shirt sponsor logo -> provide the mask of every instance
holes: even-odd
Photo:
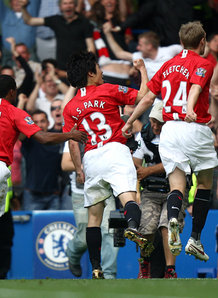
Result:
[[[196,72],[196,75],[203,77],[205,77],[206,69],[202,68],[198,68]]]
[[[123,92],[124,94],[128,92],[128,87],[119,85],[118,90],[119,92]]]
[[[73,225],[66,222],[52,222],[44,227],[39,233],[36,242],[36,250],[39,260],[47,267],[54,270],[61,271],[69,269],[68,258],[66,254],[67,245],[69,240],[73,239],[75,233],[77,229]]]
[[[27,118],[26,116],[24,120],[28,123],[27,124],[31,125],[35,123],[34,122],[30,116],[27,116]]]

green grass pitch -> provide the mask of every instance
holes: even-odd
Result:
[[[62,279],[44,279],[42,280],[4,280],[0,281],[0,298],[103,298],[157,298],[161,297],[166,298],[172,298],[176,297],[185,298],[218,298],[218,279],[177,279],[173,280],[159,279],[140,280],[130,279],[108,280],[84,280]]]

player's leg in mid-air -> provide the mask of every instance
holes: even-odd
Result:
[[[136,201],[136,193],[134,192],[125,192],[119,195],[119,197],[120,201],[124,208],[124,215],[126,219],[128,227],[125,229],[124,234],[125,237],[134,242],[143,250],[147,247],[148,243],[147,239],[146,238],[143,234],[139,233],[138,230],[140,224],[141,216],[141,211]]]
[[[182,246],[179,233],[179,225],[178,218],[180,210],[181,210],[183,198],[185,192],[186,184],[186,177],[185,173],[181,170],[177,168],[169,175],[169,177],[170,187],[171,191],[167,199],[168,224],[168,243],[172,254],[176,256],[179,255],[182,249]]]
[[[197,178],[197,189],[193,205],[192,220],[192,229],[191,236],[188,241],[185,250],[186,254],[192,255],[196,258],[203,261],[208,261],[209,257],[204,251],[204,249],[200,239],[202,230],[203,230],[206,220],[209,209],[210,191],[211,193],[213,174],[213,169],[206,169],[208,170],[203,170],[198,173]]]
[[[181,207],[186,185],[186,175],[191,173],[191,169],[196,174],[197,178],[197,190],[195,198],[194,207],[193,232],[191,236],[191,244],[193,244],[193,239],[199,241],[200,235],[205,223],[208,211],[208,203],[210,195],[210,191],[212,183],[213,169],[218,164],[217,155],[214,148],[212,132],[208,126],[195,123],[188,123],[181,121],[169,121],[163,126],[160,138],[160,144],[159,148],[162,161],[169,178],[171,192],[168,197],[168,202],[169,238],[169,244],[171,251],[174,255],[178,255],[181,251],[182,245],[179,237],[178,218],[178,213]],[[198,255],[196,252],[195,256],[201,260],[205,260],[209,259],[200,252]],[[186,249],[186,252],[188,250],[189,244]],[[191,253],[189,248],[189,253],[193,254],[195,253]],[[201,245],[198,241],[197,244]]]

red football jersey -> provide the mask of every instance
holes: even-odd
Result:
[[[9,166],[13,160],[13,150],[15,143],[19,136],[20,132],[24,134],[28,137],[30,137],[37,132],[41,130],[37,125],[35,125],[32,119],[29,114],[22,110],[15,107],[6,100],[4,99],[0,99],[0,160],[4,162]]]
[[[64,132],[69,132],[76,123],[78,130],[86,132],[88,135],[88,140],[85,147],[85,151],[91,150],[101,146],[106,143],[111,142],[119,142],[125,144],[126,142],[126,138],[122,136],[121,128],[124,126],[124,122],[120,117],[119,106],[128,104],[129,105],[133,105],[137,96],[138,91],[134,89],[122,86],[109,84],[106,83],[99,86],[92,85],[79,89],[77,94],[66,106],[63,113],[65,123],[63,129]]]
[[[164,121],[175,120],[184,120],[186,113],[186,107],[190,88],[192,84],[197,84],[201,86],[202,90],[195,106],[194,110],[197,115],[197,119],[196,122],[201,123],[206,123],[211,119],[211,115],[208,113],[209,103],[209,88],[210,82],[213,72],[213,67],[211,63],[194,52],[189,50],[184,49],[181,53],[165,63],[155,75],[147,84],[148,88],[156,95],[161,94],[164,103],[163,116]]]

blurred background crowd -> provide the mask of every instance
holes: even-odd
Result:
[[[209,124],[214,134],[214,143],[217,151],[218,149],[218,8],[218,0],[89,0],[0,0],[0,74],[6,74],[12,76],[16,81],[18,90],[16,106],[30,113],[35,123],[45,131],[61,132],[63,119],[62,114],[65,105],[75,94],[77,90],[69,85],[66,72],[68,59],[71,54],[81,50],[93,51],[98,56],[98,62],[103,73],[104,81],[108,83],[124,85],[138,89],[140,85],[140,74],[133,66],[133,60],[139,58],[144,60],[149,79],[151,79],[164,62],[172,58],[182,50],[179,39],[178,32],[181,25],[190,21],[198,20],[202,23],[207,34],[207,44],[204,56],[214,65],[214,73],[211,81],[210,92],[210,112],[214,118]],[[76,185],[70,190],[70,179],[76,184],[75,175],[70,178],[70,172],[75,168],[63,166],[65,156],[63,149],[65,144],[48,146],[40,144],[31,139],[25,139],[22,135],[14,147],[14,161],[11,168],[13,195],[11,201],[11,210],[72,210],[72,191],[76,196],[84,194],[80,186]],[[213,207],[218,208],[218,170],[215,168],[212,201]],[[134,132],[139,132],[148,120],[149,110],[134,125]],[[130,116],[135,106],[125,106],[120,109],[122,115]],[[67,156],[69,165],[69,151]]]
[[[207,33],[207,46],[204,57],[212,62],[214,66],[214,75],[211,82],[210,97],[210,111],[214,118],[210,125],[214,133],[214,141],[217,149],[218,97],[218,0],[164,0],[77,0],[36,0],[32,1],[20,0],[0,0],[0,26],[1,30],[0,55],[0,72],[14,77],[18,86],[17,107],[24,109],[32,115],[37,124],[45,130],[62,131],[62,112],[65,105],[73,96],[77,90],[69,86],[66,73],[67,59],[71,53],[81,50],[90,50],[96,53],[99,59],[99,64],[103,72],[105,82],[119,84],[138,88],[140,81],[139,74],[132,65],[132,61],[137,58],[143,58],[147,69],[149,80],[163,63],[180,52],[182,48],[179,41],[178,32],[181,25],[189,21],[198,20],[202,22]],[[62,146],[45,148],[50,152],[39,151],[35,144],[28,144],[27,140],[19,140],[15,146],[14,155],[14,162],[12,166],[12,182],[14,191],[13,210],[36,208],[25,203],[29,192],[48,195],[55,194],[58,198],[58,203],[54,206],[48,202],[37,207],[41,209],[71,209],[71,201],[68,195],[68,176],[61,169]],[[53,154],[57,154],[55,171],[46,163]],[[130,115],[135,106],[126,106],[121,108],[121,114]],[[140,131],[143,124],[148,118],[147,114],[142,116],[135,130]],[[215,172],[214,182],[214,196],[217,200],[217,172]],[[28,154],[30,146],[33,151],[32,155]],[[51,159],[50,164],[55,165]]]

